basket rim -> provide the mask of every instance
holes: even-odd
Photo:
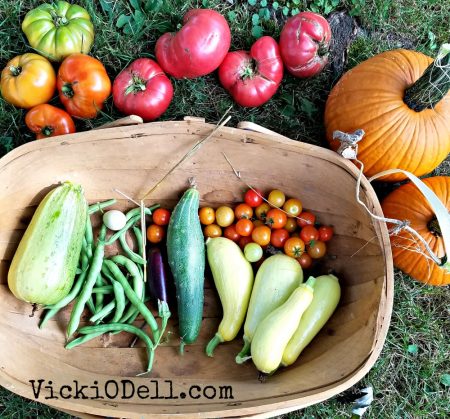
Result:
[[[170,417],[174,416],[186,418],[191,417],[256,417],[265,418],[287,413],[326,400],[346,390],[362,379],[374,365],[380,354],[388,332],[393,306],[393,284],[394,278],[393,261],[388,231],[385,223],[374,221],[374,226],[382,245],[384,262],[384,275],[382,295],[378,311],[374,341],[371,351],[363,362],[353,371],[335,383],[331,383],[322,390],[302,396],[301,393],[296,393],[296,397],[288,396],[286,400],[279,400],[275,402],[271,400],[264,404],[248,407],[232,406],[215,408],[211,405],[212,410],[191,414],[155,414],[143,415],[125,411],[124,408],[131,405],[120,405],[120,409],[111,409],[81,404],[73,400],[38,400],[40,402],[75,415],[87,413],[92,418],[98,417],[91,414],[108,415],[115,414],[128,417]],[[272,134],[256,132],[225,126],[213,136],[223,136],[227,133],[240,134],[245,142],[251,142],[253,138],[261,138],[281,144],[294,145],[307,153],[323,159],[342,168],[356,180],[359,175],[359,171],[353,163],[343,158],[333,151],[322,147],[293,140],[276,133]],[[29,153],[49,148],[69,145],[71,142],[92,141],[87,132],[72,134],[46,139],[45,142],[35,141],[21,145],[5,155],[0,160],[0,172],[11,162]],[[149,126],[172,127],[188,126],[214,129],[216,125],[197,120],[187,120],[183,121],[164,121],[141,124],[134,126],[105,128],[104,132],[124,130],[137,133],[144,128],[148,130]],[[0,385],[11,391],[23,397],[30,398],[31,391],[28,385],[8,375],[6,371],[0,368]],[[373,210],[377,215],[382,215],[381,205],[372,186],[365,176],[361,177],[361,186],[373,206]],[[98,139],[94,141],[109,141],[109,139]]]

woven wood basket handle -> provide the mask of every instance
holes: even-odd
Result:
[[[105,124],[95,128],[93,128],[93,130],[97,130],[109,128],[120,127],[136,125],[142,124],[144,122],[142,118],[136,115],[132,115],[125,117]]]

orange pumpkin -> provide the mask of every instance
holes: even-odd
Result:
[[[386,217],[410,221],[410,226],[420,234],[427,242],[436,255],[441,258],[446,255],[440,229],[433,211],[424,196],[414,184],[409,183],[401,186],[386,197],[382,204],[383,211]],[[396,235],[390,236],[395,266],[418,281],[432,285],[450,285],[450,272],[445,269],[423,255],[425,251],[424,246],[412,237],[410,233],[402,231]],[[450,212],[450,176],[436,176],[422,180],[433,191]]]
[[[432,64],[432,59],[418,52],[399,49],[385,52],[368,59],[346,73],[332,90],[326,103],[325,122],[327,138],[334,150],[341,144],[331,138],[335,130],[350,132],[360,129],[365,130],[365,136],[359,143],[358,157],[365,165],[365,173],[368,177],[387,169],[400,168],[419,176],[429,173],[443,161],[450,151],[450,69],[449,62],[450,54],[444,54]],[[402,174],[394,174],[382,178],[387,181],[396,181],[406,179]]]

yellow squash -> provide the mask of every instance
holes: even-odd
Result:
[[[253,285],[254,277],[251,264],[247,261],[238,245],[229,239],[221,237],[207,239],[206,245],[208,261],[221,302],[223,310],[223,318],[220,324],[217,332],[206,348],[206,352],[208,356],[212,356],[214,348],[221,342],[230,341],[234,339],[239,331],[244,321]]]

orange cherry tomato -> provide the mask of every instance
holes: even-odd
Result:
[[[286,201],[283,206],[284,211],[288,213],[290,217],[295,217],[299,215],[301,213],[302,209],[302,204],[300,200],[293,198],[291,198]]]
[[[220,237],[222,234],[222,229],[216,224],[210,224],[204,227],[204,236],[207,237],[213,238],[216,237]]]
[[[267,213],[271,208],[271,207],[268,203],[264,202],[257,207],[256,206],[255,213],[256,217],[260,220],[265,221]]]
[[[0,85],[1,96],[8,102],[17,107],[28,109],[47,102],[52,98],[55,91],[56,83],[56,77],[55,72],[50,62],[42,56],[34,53],[27,53],[13,58],[9,61],[1,72]]]
[[[254,225],[252,221],[248,219],[243,218],[238,221],[236,225],[236,229],[237,233],[241,236],[250,236],[254,228]]]
[[[258,220],[253,221],[254,228],[265,225],[263,221],[258,219]]]
[[[28,111],[25,117],[25,123],[30,130],[36,134],[36,139],[41,139],[65,134],[74,133],[76,130],[74,122],[69,114],[63,110],[48,104],[42,104],[34,107]]]
[[[243,250],[247,244],[253,242],[252,237],[250,236],[242,236],[239,240],[238,245],[239,243],[239,247]]]
[[[276,189],[274,190],[273,190],[269,193],[268,200],[271,205],[275,207],[282,207],[284,204],[286,199],[285,194],[281,191]]]
[[[295,218],[292,218],[288,217],[286,223],[287,224],[283,227],[290,233],[293,233],[297,228],[297,223]]]
[[[259,226],[253,229],[252,236],[251,236],[253,241],[262,246],[267,246],[270,242],[271,235],[271,231],[269,227],[268,227],[264,225],[263,226]]]
[[[241,236],[240,235],[237,231],[236,229],[236,225],[230,225],[225,228],[224,231],[223,236],[235,242],[238,242]]]
[[[297,258],[297,260],[302,268],[304,269],[308,269],[312,264],[313,260],[312,259],[309,255],[308,253],[304,252],[301,256]]]
[[[154,211],[153,216],[153,222],[158,225],[163,226],[168,225],[170,218],[170,213],[171,212],[166,209],[162,208],[159,208]]]
[[[305,212],[301,212],[297,219],[297,223],[299,227],[304,227],[307,225],[314,225],[316,217],[315,216],[315,215],[309,212],[303,211]]]
[[[323,241],[316,240],[311,243],[307,251],[309,255],[312,259],[319,259],[323,257],[326,253],[326,245]]]
[[[163,227],[154,223],[147,228],[147,239],[152,243],[160,243],[163,239],[165,236],[165,231]]]
[[[266,224],[275,229],[283,228],[286,224],[287,220],[287,216],[284,212],[277,208],[272,208],[274,209],[269,210],[267,214],[266,220]]]
[[[271,238],[271,243],[274,247],[281,248],[285,245],[284,244],[289,237],[289,232],[285,229],[277,229],[272,231]]]
[[[236,219],[246,218],[248,219],[252,218],[253,214],[253,208],[247,204],[244,203],[238,204],[235,209],[235,215]]]
[[[203,207],[199,209],[199,214],[200,222],[204,225],[209,225],[214,223],[216,218],[214,209],[210,207]]]
[[[86,54],[77,53],[68,56],[62,63],[59,69],[57,77],[57,85],[60,99],[69,114],[75,116],[82,118],[95,118],[99,112],[103,107],[104,102],[111,93],[111,82],[103,65],[100,61]]]
[[[226,206],[220,206],[216,211],[216,222],[219,226],[224,227],[230,226],[233,222],[235,218],[234,212],[230,207]]]
[[[304,253],[305,249],[305,244],[302,239],[294,237],[290,237],[292,238],[287,239],[285,243],[284,244],[284,248],[285,254],[291,257],[297,258],[299,257]]]

